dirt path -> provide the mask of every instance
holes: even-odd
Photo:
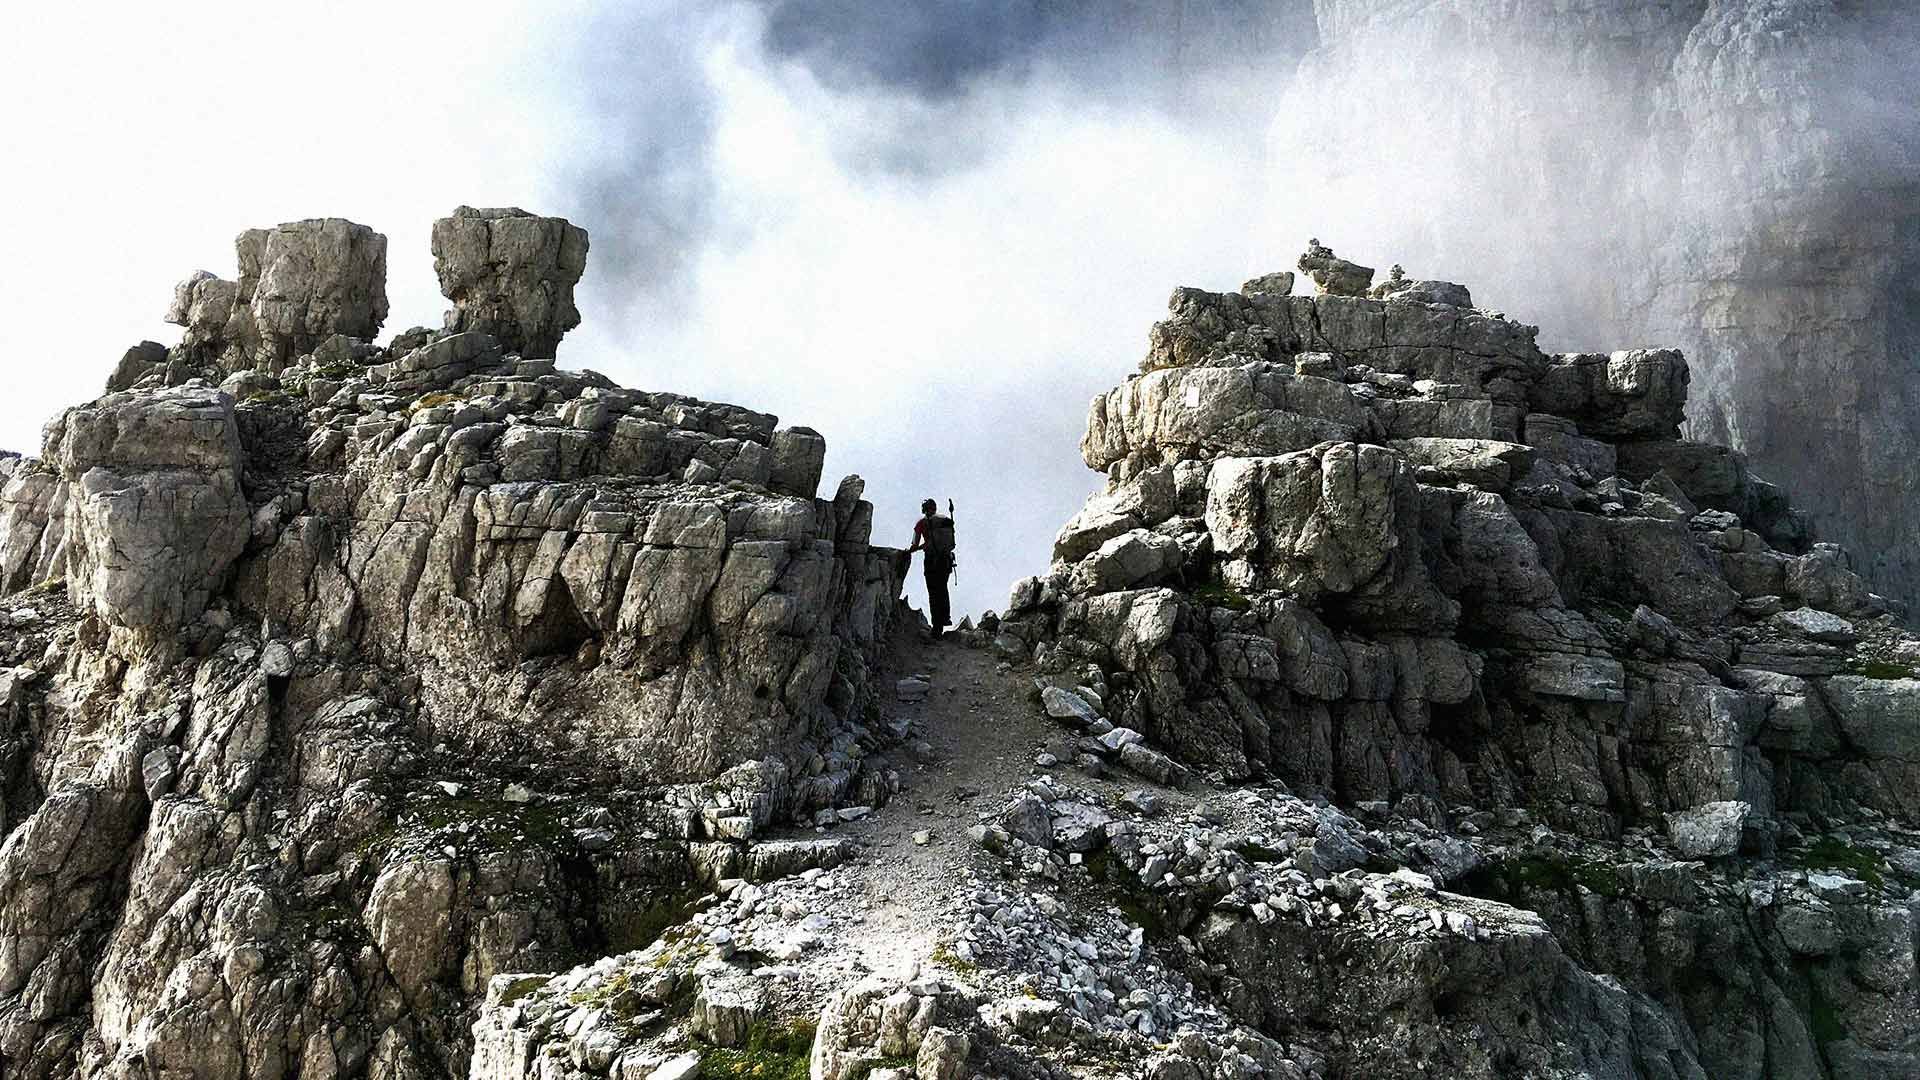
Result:
[[[1074,739],[1069,729],[1047,718],[1034,702],[1029,672],[1001,670],[992,652],[968,648],[955,640],[923,641],[902,633],[889,664],[886,714],[913,722],[909,742],[924,741],[931,751],[893,754],[904,791],[868,817],[840,828],[861,845],[849,875],[866,906],[849,920],[843,943],[865,969],[910,978],[915,964],[971,919],[961,892],[969,871],[988,878],[1005,875],[1006,860],[986,853],[966,834],[970,827],[995,815],[1006,803],[1006,794],[1046,774],[1111,806],[1129,791],[1154,791],[1169,812],[1191,809],[1194,795],[1165,788],[1125,771],[1092,776],[1071,764]],[[923,702],[902,702],[892,695],[894,680],[910,675],[926,675],[931,687]],[[1037,759],[1050,751],[1059,761],[1042,767]]]
[[[927,742],[932,752],[898,755],[904,791],[867,819],[842,828],[862,844],[858,878],[871,908],[845,939],[870,970],[901,974],[939,945],[937,928],[964,925],[966,919],[951,914],[967,869],[988,866],[988,860],[966,834],[982,813],[1001,804],[1000,796],[1034,776],[1036,756],[1062,732],[1029,704],[1026,675],[998,672],[992,655],[949,640],[904,642],[896,649],[889,681],[911,675],[928,675],[931,688],[923,702],[890,702],[888,716],[913,721],[913,739]]]

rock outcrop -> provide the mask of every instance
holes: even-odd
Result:
[[[1016,584],[1008,609],[917,655],[896,632],[905,553],[876,546],[859,476],[820,498],[823,436],[740,406],[624,387],[555,364],[586,239],[563,220],[462,209],[435,229],[449,325],[375,343],[378,234],[332,219],[243,234],[241,280],[188,279],[176,300],[183,344],[129,349],[101,397],[53,420],[39,459],[0,459],[0,1074],[31,1079],[327,1076],[571,1080],[747,1075],[889,1080],[1130,1074],[1153,1080],[1438,1076],[1871,1077],[1920,1073],[1920,644],[1834,545],[1736,450],[1682,438],[1692,375],[1678,350],[1545,355],[1532,327],[1475,307],[1466,287],[1355,266],[1316,242],[1298,264],[1317,294],[1276,272],[1228,293],[1177,289],[1136,375],[1093,400],[1080,453],[1108,482],[1059,532],[1048,572]]]
[[[990,729],[1034,757],[966,765],[1005,778],[1002,798],[982,805],[926,753],[927,782],[863,852],[828,870],[726,882],[711,903],[648,946],[564,971],[496,975],[475,1027],[474,1078],[501,1080],[771,1073],[828,1077],[1127,1075],[1159,1080],[1424,1076],[1873,1077],[1914,1073],[1920,982],[1914,935],[1920,844],[1911,766],[1920,743],[1920,644],[1740,454],[1679,439],[1689,370],[1672,349],[1547,356],[1529,327],[1471,307],[1466,288],[1396,274],[1376,293],[1318,244],[1301,268],[1332,272],[1314,297],[1291,297],[1288,273],[1257,278],[1235,294],[1178,290],[1136,376],[1092,402],[1082,456],[1109,481],[1060,532],[1049,573],[1016,584],[1009,608],[955,634],[1032,686],[1031,716],[929,735],[971,755]],[[961,868],[947,900],[905,916],[887,904],[900,862]],[[896,713],[962,723],[938,672],[898,681]],[[943,864],[910,854],[940,841],[939,826],[964,827],[973,850]],[[970,693],[991,679],[984,654],[959,672]]]
[[[434,232],[455,326],[370,343],[385,314],[383,236],[336,218],[243,233],[237,284],[200,274],[180,285],[171,315],[187,329],[179,347],[132,349],[105,396],[50,423],[42,458],[0,460],[0,714],[7,722],[0,766],[0,1071],[15,1076],[465,1076],[473,1011],[495,972],[559,966],[649,941],[692,890],[739,865],[802,868],[835,859],[833,847],[754,846],[757,833],[850,801],[876,806],[890,793],[870,676],[894,616],[899,553],[869,546],[872,512],[852,477],[833,501],[817,498],[824,439],[743,407],[618,387],[600,375],[556,369],[553,347],[578,318],[569,294],[585,263],[585,233],[560,219],[461,210]]]
[[[560,218],[534,216],[518,208],[478,209],[460,206],[453,215],[433,223],[432,250],[441,290],[455,305],[446,316],[445,329],[455,333],[475,331],[491,334],[504,348],[530,359],[552,358],[564,333],[580,324],[580,315],[573,301],[573,288],[584,272],[588,248],[587,232]]]
[[[1059,533],[1049,574],[1018,583],[995,632],[1006,655],[1032,658],[1044,686],[1091,695],[1090,750],[1124,730],[1215,782],[1271,777],[1342,804],[1528,810],[1559,831],[1608,844],[1635,830],[1665,831],[1685,858],[1773,857],[1781,837],[1809,821],[1865,814],[1915,826],[1914,762],[1920,755],[1919,641],[1900,630],[1893,604],[1867,590],[1842,548],[1813,541],[1806,518],[1732,450],[1679,439],[1690,374],[1676,350],[1543,355],[1530,325],[1425,297],[1470,295],[1439,286],[1362,298],[1357,280],[1312,297],[1177,290],[1136,377],[1094,400],[1081,452],[1109,481]],[[1677,1009],[1696,1032],[1709,1075],[1743,1075],[1778,1051],[1813,1060],[1806,1005],[1796,1005],[1800,1035],[1772,1026],[1746,1040],[1710,1037],[1718,1008],[1671,977],[1585,953],[1580,958]],[[1912,1063],[1913,1024],[1878,1020],[1911,1008],[1917,987],[1904,975],[1848,1000],[1841,1023],[1865,1060]],[[1767,943],[1744,935],[1724,946],[1763,977],[1740,1007],[1773,1010],[1826,993],[1837,971],[1769,969]],[[1866,935],[1912,971],[1911,911],[1894,903]],[[1262,997],[1298,1017],[1297,986],[1277,984]],[[1291,945],[1245,943],[1247,963]],[[1339,266],[1317,243],[1300,265]]]
[[[384,323],[388,309],[385,287],[386,237],[367,227],[336,217],[283,224],[273,229],[249,229],[236,239],[239,279],[232,283],[200,270],[177,285],[166,321],[185,327],[182,344],[186,356],[234,371],[257,369],[275,373],[336,334],[370,340]]]
[[[1854,550],[1869,583],[1912,606],[1920,602],[1920,482],[1901,463],[1920,447],[1920,400],[1909,360],[1920,348],[1915,266],[1920,234],[1912,166],[1920,147],[1920,113],[1910,105],[1920,14],[1913,4],[1822,0],[1722,0],[1656,4],[1611,0],[1528,6],[1452,0],[1321,0],[1314,5],[1320,35],[1276,115],[1278,145],[1311,162],[1284,195],[1400,251],[1473,278],[1477,291],[1551,320],[1558,340],[1586,349],[1613,342],[1674,344],[1686,351],[1692,370],[1691,437],[1744,452],[1762,473],[1793,491],[1822,534]]]

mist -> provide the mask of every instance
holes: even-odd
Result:
[[[309,215],[346,215],[389,235],[389,333],[441,319],[426,238],[431,221],[459,204],[514,205],[571,218],[593,237],[579,300],[585,323],[562,343],[558,361],[636,386],[735,401],[820,430],[829,442],[825,495],[843,473],[860,473],[876,508],[875,542],[905,545],[921,498],[952,499],[960,532],[955,614],[1000,607],[1012,580],[1045,570],[1055,530],[1102,481],[1077,454],[1088,400],[1131,373],[1174,285],[1222,289],[1291,264],[1311,235],[1358,262],[1467,283],[1480,304],[1540,323],[1547,348],[1628,348],[1683,321],[1652,318],[1668,234],[1763,230],[1747,176],[1715,185],[1714,153],[1759,137],[1750,128],[1702,129],[1664,86],[1705,5],[1659,5],[1627,42],[1594,34],[1573,15],[1542,15],[1532,31],[1489,13],[1357,23],[1353,4],[1313,3],[1044,3],[875,5],[836,0],[744,0],[724,3],[490,4],[422,9],[349,3],[313,24],[276,25],[245,4],[115,19],[41,12],[0,55],[0,84],[19,105],[26,215],[16,258],[0,269],[0,347],[17,368],[0,408],[0,446],[33,452],[40,422],[95,393],[122,350],[140,339],[178,340],[159,320],[173,282],[200,267],[231,276],[234,233]],[[1879,93],[1857,108],[1876,159],[1838,157],[1840,173],[1901,176],[1914,160],[1883,134],[1911,123],[1910,109]],[[1912,76],[1856,57],[1846,87]],[[86,60],[53,68],[51,45],[84,36]]]

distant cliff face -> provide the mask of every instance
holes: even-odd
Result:
[[[1292,194],[1334,214],[1319,227],[1411,257],[1416,272],[1473,276],[1484,299],[1522,306],[1539,317],[1547,343],[1589,349],[1602,342],[1677,345],[1687,353],[1694,379],[1688,415],[1693,436],[1744,450],[1760,474],[1798,493],[1819,534],[1855,549],[1870,582],[1911,604],[1920,597],[1920,491],[1911,470],[1889,466],[1920,447],[1920,384],[1913,369],[1920,346],[1920,304],[1913,273],[1920,244],[1920,113],[1910,102],[1920,18],[1912,5],[1872,0],[1584,0],[1547,6],[1471,0],[1317,0],[1321,45],[1304,60],[1275,130],[1275,145],[1316,164]]]

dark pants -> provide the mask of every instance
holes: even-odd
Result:
[[[931,624],[937,633],[950,623],[950,602],[948,584],[952,569],[951,559],[929,553],[924,561],[924,573],[929,600]]]

